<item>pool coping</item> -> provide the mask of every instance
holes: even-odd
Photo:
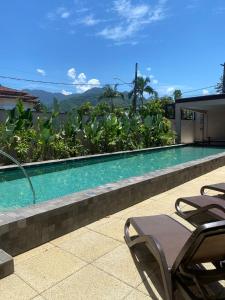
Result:
[[[117,156],[117,155],[126,154],[139,153],[143,152],[160,150],[170,148],[181,147],[193,145],[194,144],[172,144],[174,145],[162,146],[146,148],[132,150],[113,152],[100,154],[88,155],[74,157],[63,159],[51,160],[36,162],[26,163],[22,163],[21,165],[26,168],[38,166],[56,164],[66,162],[76,161],[85,160],[89,160],[102,157]],[[0,171],[3,170],[8,170],[18,168],[18,166],[14,164],[6,165],[0,166]]]
[[[72,194],[59,198],[47,201],[27,207],[0,213],[0,248],[13,256],[17,255],[86,225],[138,203],[167,190],[177,186],[197,177],[225,165],[225,152],[177,165],[172,167],[157,171],[147,173],[141,176],[132,177],[113,183],[109,183],[99,187]]]

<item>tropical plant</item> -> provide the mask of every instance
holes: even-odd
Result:
[[[56,159],[80,155],[137,149],[146,147],[170,144],[174,142],[175,135],[171,128],[170,123],[165,117],[165,113],[163,101],[157,99],[145,103],[135,115],[132,109],[122,108],[117,107],[112,110],[111,106],[106,103],[100,103],[95,107],[88,103],[82,105],[79,109],[68,114],[67,119],[64,123],[59,123],[59,114],[56,106],[54,111],[50,114],[45,114],[37,118],[35,125],[32,120],[33,119],[32,112],[24,109],[23,104],[19,101],[14,109],[9,113],[9,117],[5,123],[0,125],[0,147],[4,150],[10,153],[22,162],[27,162],[51,159]]]
[[[111,110],[113,111],[114,107],[114,101],[113,101],[114,99],[119,97],[123,99],[124,99],[124,94],[119,92],[117,89],[117,85],[116,84],[113,88],[109,85],[106,85],[104,89],[104,90],[103,94],[99,97],[99,100],[104,100],[109,101],[111,106]]]
[[[180,89],[176,89],[173,93],[174,100],[176,100],[182,98],[182,93]]]
[[[42,112],[40,113],[47,112],[47,108],[44,104],[39,101],[34,105],[33,109],[37,112]]]
[[[6,126],[7,130],[14,132],[19,131],[23,129],[27,129],[32,127],[33,125],[32,114],[29,108],[26,111],[21,100],[18,100],[17,104],[9,113],[8,117],[6,121]]]
[[[148,93],[146,94],[151,95],[157,96],[157,92],[149,85],[150,81],[150,78],[148,77],[137,76],[137,80],[133,80],[133,83],[134,87],[130,92],[128,96],[130,97],[128,98],[133,98],[133,108],[135,112],[137,103],[135,103],[135,93],[137,97],[137,99],[141,104],[142,108],[143,107],[144,97],[144,93]]]
[[[223,92],[223,75],[222,77],[221,75],[220,80],[217,84],[215,88],[216,92],[220,94],[224,93]]]

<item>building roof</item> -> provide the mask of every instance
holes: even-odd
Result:
[[[186,98],[176,100],[176,107],[180,108],[187,109],[198,112],[205,112],[211,110],[225,109],[225,94],[216,94],[214,95],[209,95],[196,97]]]
[[[185,98],[181,98],[176,100],[176,103],[193,102],[199,101],[203,101],[218,100],[224,99],[225,101],[225,94],[212,94],[214,95],[209,95],[193,97]]]
[[[33,96],[26,92],[13,89],[6,87],[0,85],[0,100],[3,99],[20,99],[24,102],[38,103],[37,97]]]

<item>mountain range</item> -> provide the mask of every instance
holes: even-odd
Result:
[[[96,105],[99,101],[99,97],[103,94],[104,90],[104,88],[92,88],[83,93],[79,94],[64,95],[60,93],[54,93],[42,90],[29,90],[31,89],[23,90],[34,96],[38,97],[39,101],[43,104],[50,109],[52,107],[54,99],[57,99],[59,103],[60,111],[66,112],[71,110],[80,106],[84,103],[89,101],[92,105]],[[124,91],[124,100],[120,98],[115,98],[114,100],[114,104],[117,105],[127,105],[131,102],[128,98],[128,93]]]

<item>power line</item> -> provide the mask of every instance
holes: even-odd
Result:
[[[217,86],[215,85],[211,86],[209,86],[200,88],[198,89],[187,91],[182,92],[182,94],[190,93],[198,91],[201,91],[205,89],[214,88]]]
[[[0,78],[5,79],[20,81],[30,82],[35,83],[47,84],[56,85],[73,86],[95,86],[95,88],[97,84],[91,83],[72,83],[58,82],[48,81],[36,80],[24,78],[8,76],[0,75]],[[107,84],[100,84],[97,86],[111,85],[115,85],[115,83],[111,83]],[[119,83],[116,85],[127,85],[132,83],[127,83],[123,82],[125,83]]]
[[[0,78],[5,79],[20,81],[30,82],[35,83],[48,84],[55,85],[74,86],[91,86],[96,87],[96,84],[90,83],[74,83],[58,82],[50,81],[36,80],[24,78],[16,77],[12,76],[8,76],[0,75]],[[127,83],[117,78],[114,79],[118,79],[123,82],[121,83],[108,83],[100,84],[97,86],[114,85],[120,86],[127,85],[133,85],[133,82]],[[200,91],[204,89],[215,88],[216,86],[217,85],[212,85],[210,86],[204,87],[193,90],[185,91],[181,93],[184,94],[191,93],[195,92]]]

